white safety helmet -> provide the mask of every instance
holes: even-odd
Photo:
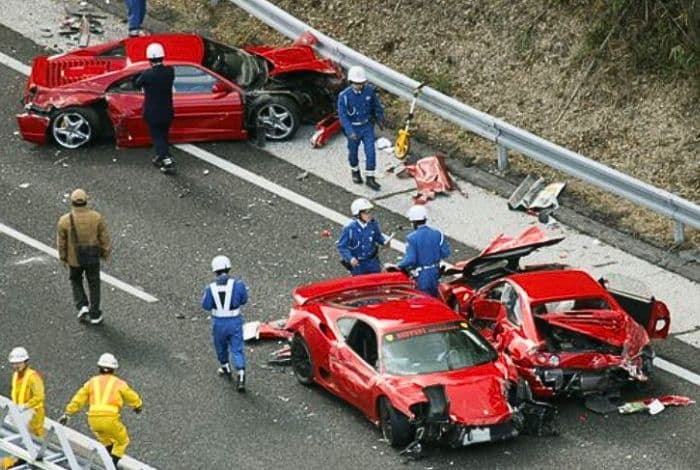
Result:
[[[119,367],[118,362],[116,358],[113,354],[109,353],[103,353],[100,357],[97,363],[98,367],[112,369],[116,369]]]
[[[147,59],[151,60],[158,59],[163,59],[165,56],[164,47],[159,43],[152,43],[147,46],[146,55]]]
[[[222,255],[218,255],[212,259],[211,265],[213,273],[214,272],[222,271],[231,268],[231,263],[230,259],[226,256]]]
[[[351,212],[353,216],[358,216],[361,211],[371,210],[374,206],[365,198],[358,198],[353,201],[351,205]]]
[[[427,220],[428,213],[427,212],[427,208],[423,205],[414,205],[407,211],[406,215],[411,222],[415,222]]]
[[[7,361],[11,364],[16,364],[24,362],[29,360],[29,356],[27,350],[23,347],[14,347],[10,353]]]
[[[361,66],[353,66],[349,68],[348,77],[348,81],[352,83],[363,83],[367,81],[366,70]]]

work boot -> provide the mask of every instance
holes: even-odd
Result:
[[[103,316],[102,311],[96,311],[98,312],[91,311],[89,317],[90,315],[90,323],[94,325],[102,324],[103,320]]]
[[[176,174],[175,161],[171,157],[167,157],[162,160],[162,162],[160,168],[161,172],[165,174],[169,174],[172,175]]]
[[[360,170],[353,170],[351,171],[352,177],[352,181],[357,184],[362,184],[363,182],[363,180],[361,176]]]
[[[223,364],[218,368],[217,373],[219,376],[223,376],[229,379],[231,378],[231,370],[229,364],[227,363],[228,364]]]
[[[79,321],[81,321],[85,320],[85,314],[86,316],[89,312],[89,307],[87,306],[82,306],[79,310],[78,315],[77,317]]]
[[[238,378],[236,388],[237,392],[242,393],[240,392],[245,392],[245,372],[243,369],[239,369],[241,370],[238,370]]]
[[[376,191],[380,190],[381,186],[377,182],[374,176],[367,176],[366,179],[366,185],[372,189]]]
[[[155,156],[152,160],[152,164],[157,167],[161,167],[163,158],[162,158],[159,156]]]

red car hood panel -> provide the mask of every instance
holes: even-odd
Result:
[[[626,346],[628,355],[636,355],[649,341],[647,334],[630,316],[623,312],[600,310],[593,310],[582,312],[547,313],[538,317],[552,325],[586,335],[611,345],[618,347]]]
[[[246,51],[263,57],[272,64],[272,69],[268,72],[272,76],[290,72],[311,70],[322,73],[335,74],[336,70],[328,61],[318,58],[311,47],[301,46],[295,47],[280,48],[258,47],[246,48]]]
[[[450,403],[450,415],[457,422],[468,425],[490,425],[499,423],[511,418],[511,412],[503,392],[504,379],[502,373],[493,363],[480,366],[449,372],[407,377],[401,377],[393,376],[387,379],[387,384],[400,396],[399,400],[411,404],[428,401],[422,389],[427,386],[441,384],[445,386],[447,397]]]

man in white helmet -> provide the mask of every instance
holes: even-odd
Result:
[[[137,76],[134,82],[135,87],[144,89],[144,98],[143,117],[149,128],[156,154],[152,161],[164,174],[175,174],[175,162],[169,152],[169,130],[174,116],[173,105],[173,95],[174,71],[173,67],[164,65],[165,53],[163,46],[155,42],[148,45],[146,51],[146,56],[152,66]]]
[[[245,363],[243,329],[243,317],[240,308],[247,303],[248,297],[247,287],[242,280],[230,277],[231,262],[228,257],[220,255],[213,258],[211,265],[212,270],[215,274],[217,280],[206,287],[202,302],[202,309],[211,312],[213,342],[220,366],[217,372],[220,375],[230,379],[232,372],[229,358],[232,354],[237,380],[236,390],[240,392],[245,391]]]
[[[65,425],[71,416],[79,412],[89,402],[88,414],[88,423],[97,440],[105,446],[111,457],[116,467],[119,460],[125,455],[127,447],[130,441],[127,430],[120,418],[121,409],[124,403],[133,408],[135,413],[141,413],[143,404],[142,400],[137,392],[132,389],[125,381],[116,376],[115,372],[119,365],[115,356],[109,353],[103,353],[97,363],[99,374],[88,380],[75,394],[58,421]]]
[[[337,249],[341,257],[341,263],[349,270],[353,276],[363,274],[378,273],[382,270],[378,255],[378,247],[389,242],[389,237],[385,237],[372,213],[373,206],[366,198],[358,198],[351,203],[351,211],[353,218],[343,229],[340,237],[336,244]]]
[[[406,214],[413,226],[414,231],[408,234],[406,242],[406,251],[404,257],[397,267],[404,271],[413,271],[416,275],[416,282],[419,289],[435,297],[439,296],[438,288],[440,273],[440,261],[450,255],[450,249],[447,239],[441,231],[427,226],[427,208],[423,205],[413,205]]]
[[[339,94],[337,106],[339,119],[348,140],[349,162],[353,182],[360,184],[363,182],[360,171],[358,153],[360,143],[362,143],[366,158],[366,168],[365,177],[367,186],[374,190],[379,190],[380,186],[375,179],[376,159],[374,125],[376,123],[383,128],[384,116],[384,110],[373,85],[367,84],[367,77],[364,68],[360,66],[354,66],[349,69],[348,78],[350,85]]]

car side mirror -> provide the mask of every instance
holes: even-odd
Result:
[[[212,88],[212,92],[215,94],[225,93],[229,93],[233,90],[232,89],[229,85],[224,82],[220,80],[214,84]]]

